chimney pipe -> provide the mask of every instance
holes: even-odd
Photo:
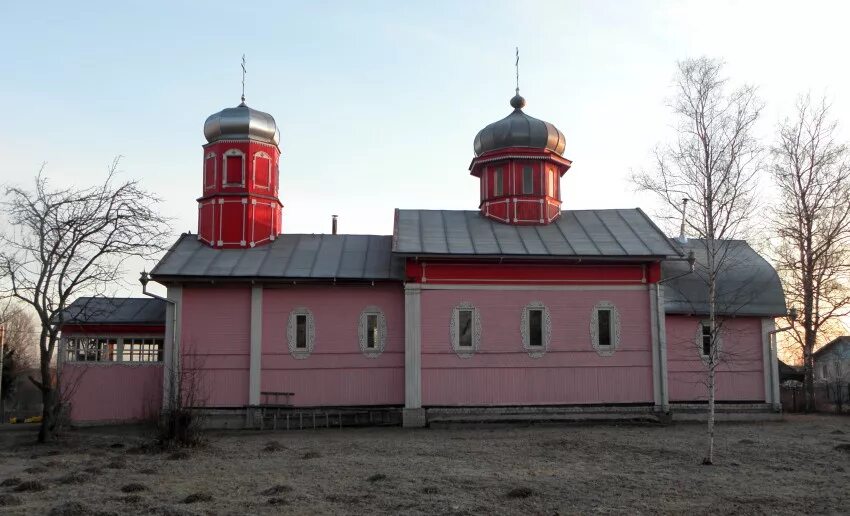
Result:
[[[678,240],[682,243],[687,243],[687,238],[685,233],[686,227],[686,222],[687,204],[689,200],[688,198],[683,198],[682,216],[680,232]]]
[[[338,228],[337,223],[338,219],[338,215],[332,215],[332,234],[336,236]]]

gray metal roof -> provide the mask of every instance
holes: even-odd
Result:
[[[565,148],[565,138],[562,132],[552,124],[527,115],[521,110],[525,105],[525,99],[518,94],[511,101],[511,106],[515,108],[513,112],[506,117],[488,125],[477,134],[474,140],[474,151],[476,156],[495,150],[513,147],[521,147],[547,149],[562,155]]]
[[[221,140],[234,139],[238,140],[249,139],[278,145],[280,136],[275,120],[270,114],[248,107],[243,101],[239,106],[225,109],[209,116],[204,125],[204,131],[206,139],[210,143]]]
[[[778,275],[772,266],[743,240],[729,240],[724,242],[728,247],[717,283],[717,310],[719,314],[743,316],[780,316],[786,314],[785,298]],[[705,265],[707,254],[704,240],[692,239],[681,245],[685,251],[694,251],[696,262],[695,272],[664,283],[665,309],[667,313],[703,315],[709,312],[707,277]],[[672,278],[688,271],[688,263],[680,261],[664,261],[662,265],[662,278]]]
[[[122,324],[145,325],[165,325],[166,302],[151,297],[138,298],[82,297],[77,299],[65,309],[65,324],[104,324],[115,325]]]
[[[582,210],[562,211],[561,216],[551,224],[536,226],[518,226],[499,223],[484,216],[476,211],[416,210],[398,210],[396,214],[392,251],[405,255],[456,255],[477,256],[626,258],[679,256],[680,252],[654,223],[639,209]]]
[[[151,276],[156,280],[202,278],[231,278],[293,280],[300,279],[373,280],[403,280],[404,266],[403,259],[394,257],[391,252],[392,237],[379,235],[284,234],[267,244],[253,248],[239,249],[214,249],[198,241],[196,235],[183,234],[151,272]]]

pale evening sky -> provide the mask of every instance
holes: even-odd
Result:
[[[850,17],[850,4],[843,2],[614,1],[598,2],[516,2],[487,0],[455,2],[187,2],[17,2],[5,5],[0,20],[0,87],[6,122],[0,125],[0,184],[29,182],[43,161],[56,184],[90,184],[100,180],[113,156],[121,154],[123,171],[163,198],[162,211],[174,219],[174,232],[196,231],[196,199],[201,191],[202,124],[209,114],[239,104],[242,53],[248,54],[247,103],[274,116],[281,131],[281,192],[284,232],[330,232],[330,214],[340,214],[340,232],[390,234],[394,208],[477,209],[479,184],[468,173],[474,135],[484,126],[507,115],[514,86],[513,47],[520,46],[520,85],[528,114],[554,123],[567,137],[566,156],[575,163],[562,182],[565,209],[643,207],[652,214],[652,200],[635,192],[628,180],[631,171],[649,165],[652,147],[667,137],[672,119],[666,104],[676,60],[704,55],[725,59],[731,80],[756,84],[766,105],[759,131],[767,139],[802,91],[829,97],[847,138],[850,121],[850,80],[846,22]]]

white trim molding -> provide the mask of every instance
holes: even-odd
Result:
[[[450,322],[450,340],[453,351],[461,358],[471,358],[480,348],[481,331],[480,314],[478,309],[470,303],[466,302],[461,302],[452,309],[452,314]],[[465,346],[461,347],[459,343],[460,334],[459,315],[461,311],[469,311],[472,313],[471,328],[471,346],[467,347]]]
[[[591,342],[593,347],[599,356],[607,357],[613,355],[617,349],[620,339],[620,319],[618,311],[616,307],[612,302],[603,300],[596,303],[591,314],[590,331]],[[606,310],[610,312],[610,345],[606,346],[600,345],[599,324],[599,311]]]
[[[306,308],[300,307],[292,310],[289,315],[287,326],[287,338],[289,351],[292,356],[297,359],[304,359],[310,356],[313,351],[315,343],[315,322],[312,312]],[[306,337],[305,348],[298,348],[296,340],[297,338],[297,316],[300,315],[306,316]]]
[[[250,358],[249,381],[249,405],[260,405],[261,378],[262,370],[261,366],[262,350],[262,320],[263,286],[252,286],[251,291],[250,320]]]
[[[404,286],[405,294],[405,409],[421,409],[421,289],[419,284],[409,283]]]
[[[551,319],[548,307],[543,303],[539,301],[534,301],[527,304],[522,310],[520,329],[523,347],[531,358],[540,358],[548,351],[551,338]],[[542,346],[532,346],[530,342],[530,335],[529,331],[530,315],[530,310],[542,310]]]
[[[699,357],[708,366],[710,355],[703,354],[703,326],[710,326],[710,319],[700,319],[697,325],[695,340],[696,349]],[[715,326],[717,333],[714,339],[714,347],[715,361],[717,361],[722,351],[723,337],[723,331],[722,322],[716,319],[715,322]]]
[[[259,151],[253,154],[252,169],[252,180],[255,187],[268,190],[271,187],[274,164],[270,155],[263,151]],[[264,159],[268,161],[268,172],[267,181],[264,185],[257,182],[257,167],[258,159]]]
[[[180,358],[181,339],[182,307],[183,290],[182,285],[169,285],[167,289],[166,298],[172,302],[166,304],[165,337],[163,356],[164,360],[163,389],[162,409],[167,410],[172,407],[173,396],[177,394],[181,367]]]
[[[376,358],[384,351],[387,333],[386,317],[380,307],[371,305],[364,308],[359,317],[358,330],[358,339],[361,352],[368,358]],[[375,340],[375,345],[372,349],[367,346],[368,342],[368,315],[377,316],[377,333]]]
[[[229,149],[223,153],[223,164],[222,187],[245,187],[245,172],[246,164],[245,153],[238,149]],[[235,156],[241,157],[241,179],[239,183],[228,182],[227,162],[229,157],[237,157]]]

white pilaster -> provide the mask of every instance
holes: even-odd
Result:
[[[773,342],[775,335],[770,332],[775,331],[775,319],[768,317],[761,319],[761,327],[763,350],[763,370],[764,382],[765,402],[771,404],[775,409],[779,410],[781,405],[780,401],[778,371],[778,360],[776,354],[776,348]]]
[[[173,303],[166,303],[166,323],[163,356],[164,361],[163,378],[163,409],[167,410],[171,407],[172,396],[177,395],[177,386],[179,382],[180,358],[180,344],[182,309],[182,285],[172,285],[167,288],[167,299]]]
[[[262,310],[263,290],[263,286],[253,286],[251,292],[250,331],[250,360],[249,383],[249,394],[248,392],[249,405],[260,405],[261,369],[262,345]]]
[[[667,341],[666,334],[666,313],[664,295],[664,286],[656,284],[656,315],[659,349],[660,390],[662,411],[666,413],[670,411],[669,399],[668,376]]]
[[[662,389],[661,388],[662,378],[660,364],[660,349],[658,311],[658,284],[650,284],[648,290],[649,298],[652,360],[653,394],[654,403],[656,410],[660,410],[662,405],[661,396]]]
[[[421,289],[419,284],[405,284],[405,407],[403,417],[403,423],[405,427],[425,426],[425,415],[421,405]]]

